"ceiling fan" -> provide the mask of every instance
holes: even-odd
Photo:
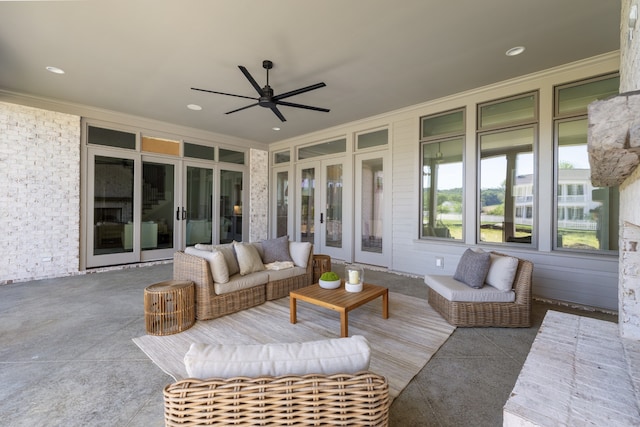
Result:
[[[326,86],[324,82],[319,83],[277,95],[274,95],[274,91],[269,84],[269,70],[273,68],[273,63],[269,60],[263,60],[263,67],[266,71],[266,84],[262,89],[258,84],[245,67],[241,65],[238,66],[248,80],[258,93],[260,97],[252,97],[222,92],[196,88],[190,88],[193,90],[255,100],[258,102],[224,113],[231,114],[258,105],[272,110],[275,115],[283,122],[287,120],[278,109],[278,105],[300,108],[317,111],[328,112],[331,110],[324,108],[311,106],[283,101],[283,99],[300,94]]]

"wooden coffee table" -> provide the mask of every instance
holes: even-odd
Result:
[[[341,337],[348,337],[348,312],[365,304],[379,297],[382,297],[382,318],[388,319],[388,289],[380,286],[364,283],[362,292],[347,292],[344,287],[344,281],[339,289],[325,289],[316,284],[295,290],[290,292],[290,322],[294,324],[297,322],[297,300],[303,301],[339,312],[341,325]]]

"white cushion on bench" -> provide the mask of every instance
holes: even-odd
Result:
[[[425,283],[432,289],[445,298],[450,301],[463,302],[515,302],[515,295],[514,291],[505,291],[497,289],[492,286],[485,284],[481,289],[472,288],[463,283],[456,280],[451,276],[443,275],[425,275]]]
[[[193,343],[184,358],[185,365],[188,375],[193,378],[229,378],[237,376],[258,377],[262,376],[299,375],[316,373],[329,375],[343,373],[355,373],[369,369],[370,357],[370,348],[365,336],[354,335],[348,338],[338,338],[298,343],[247,344],[232,345]]]

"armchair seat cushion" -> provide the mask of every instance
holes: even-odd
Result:
[[[506,291],[500,290],[490,285],[485,284],[482,288],[472,288],[465,284],[455,279],[451,276],[443,275],[426,275],[424,281],[429,287],[450,301],[467,302],[513,302],[515,299],[515,293],[512,291]]]

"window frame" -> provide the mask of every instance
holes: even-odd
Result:
[[[467,137],[466,132],[467,116],[466,112],[467,108],[465,106],[423,116],[419,118],[419,134],[420,138],[419,145],[419,162],[420,166],[419,175],[419,213],[418,236],[419,240],[428,241],[443,241],[464,244],[465,240],[465,214],[467,205],[466,200],[465,176],[466,152]],[[426,235],[424,231],[424,195],[425,187],[423,186],[424,176],[424,151],[426,146],[434,144],[445,144],[450,141],[461,140],[462,184],[462,192],[461,223],[462,233],[460,239],[434,235]],[[423,137],[425,120],[427,119],[440,117],[451,114],[459,113],[462,112],[462,123],[461,130],[457,132],[449,132]]]

